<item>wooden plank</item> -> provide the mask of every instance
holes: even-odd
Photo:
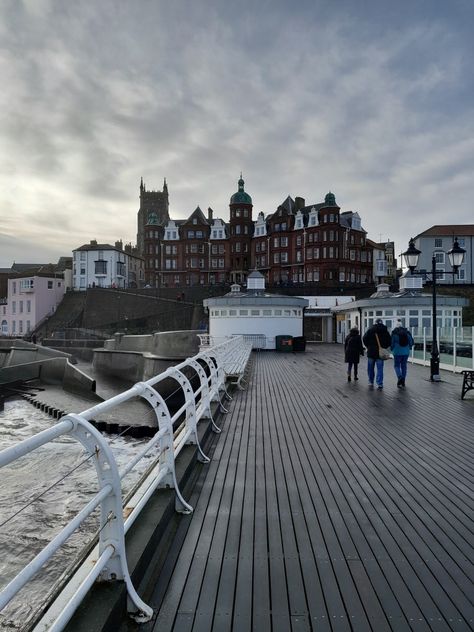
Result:
[[[347,384],[342,356],[334,357],[335,346],[321,347],[298,356],[268,352],[252,354],[253,370],[248,390],[237,394],[232,404],[176,566],[177,574],[171,581],[154,629],[194,630],[335,630],[395,630],[470,630],[473,626],[474,488],[472,402],[459,399],[459,386],[449,374],[441,385],[426,381],[426,369],[410,366],[407,390],[397,390],[391,368],[387,364],[384,392],[368,390],[361,365],[360,382]]]

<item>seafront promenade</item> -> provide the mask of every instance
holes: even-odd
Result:
[[[368,389],[365,357],[361,360],[359,381],[347,383],[341,345],[312,346],[305,354],[253,353],[249,389],[236,393],[228,414],[219,419],[223,430],[213,441],[211,463],[203,467],[190,501],[195,513],[180,517],[178,529],[158,580],[139,589],[156,613],[155,621],[135,628],[143,631],[248,631],[330,630],[335,631],[472,630],[474,626],[474,393],[461,400],[461,376],[442,372],[442,383],[430,383],[428,368],[410,365],[406,390],[397,389],[391,360],[385,364],[384,391]],[[135,629],[127,620],[122,630]]]

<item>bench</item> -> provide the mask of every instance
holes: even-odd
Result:
[[[226,379],[230,380],[231,384],[236,385],[239,389],[243,390],[243,384],[247,381],[245,378],[250,357],[253,347],[254,341],[251,337],[247,338],[241,335],[217,339],[207,334],[199,334],[200,346],[200,350],[206,352],[212,348],[218,358],[219,366],[223,369]]]
[[[253,348],[253,341],[243,339],[239,345],[234,347],[223,359],[223,366],[226,378],[230,380],[232,385],[236,385],[239,389],[243,390],[243,383],[248,382],[245,378],[251,353]]]
[[[465,394],[470,390],[474,389],[474,370],[462,370],[463,377],[462,392],[461,399],[464,399]]]

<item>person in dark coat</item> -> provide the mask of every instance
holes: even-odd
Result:
[[[394,359],[394,368],[398,379],[397,384],[397,388],[405,388],[405,384],[407,372],[407,363],[410,352],[414,344],[413,338],[410,332],[403,325],[402,321],[398,320],[395,327],[392,332],[391,339],[391,348]]]
[[[377,341],[377,335],[381,347],[388,348],[391,346],[391,337],[386,326],[380,318],[375,321],[375,324],[366,331],[363,337],[363,343],[367,349],[367,355],[368,363],[367,367],[369,384],[370,388],[374,386],[374,381],[376,379],[377,389],[383,389],[383,379],[384,361],[379,358],[379,345]],[[376,378],[375,376],[376,369]]]
[[[364,355],[364,349],[359,331],[357,327],[352,327],[344,342],[345,354],[345,361],[348,365],[347,372],[347,379],[349,383],[351,380],[352,367],[354,372],[354,380],[358,381],[358,367],[360,356]]]

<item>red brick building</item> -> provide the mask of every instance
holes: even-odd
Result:
[[[231,197],[229,206],[230,216],[229,223],[213,218],[213,211],[209,208],[207,218],[199,207],[185,220],[169,220],[163,225],[154,210],[149,213],[144,229],[145,267],[146,283],[152,286],[181,287],[200,285],[211,285],[236,282],[244,284],[249,273],[255,268],[265,276],[267,285],[315,285],[321,287],[350,287],[371,283],[373,279],[373,249],[368,242],[357,212],[342,212],[331,192],[326,195],[324,202],[307,206],[303,198],[297,197],[293,200],[290,196],[269,216],[260,213],[254,223],[252,198],[244,189],[244,181],[241,176],[238,182],[238,191]]]

